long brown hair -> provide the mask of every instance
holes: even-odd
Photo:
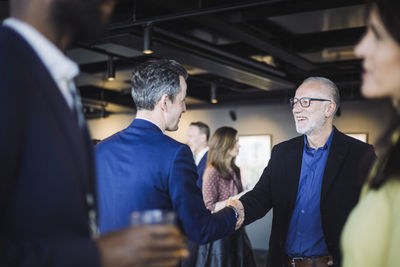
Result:
[[[379,189],[383,185],[390,179],[400,179],[400,167],[399,163],[400,157],[400,144],[399,140],[400,132],[400,118],[395,110],[394,113],[394,118],[389,128],[382,136],[378,141],[376,145],[376,148],[380,155],[377,160],[372,167],[368,178],[370,185],[371,189]]]
[[[370,3],[371,3],[369,13],[373,10],[377,11],[378,15],[384,26],[386,30],[397,43],[400,46],[400,20],[399,16],[400,8],[400,1],[386,0],[371,0]]]
[[[400,142],[398,136],[400,132],[400,118],[398,109],[393,111],[394,116],[391,125],[378,141],[376,145],[377,150],[382,152],[378,159],[371,170],[369,179],[371,188],[376,189],[380,188],[383,185],[390,179],[400,179],[400,167],[399,163],[400,157]],[[372,0],[370,7],[369,12],[377,12],[378,15],[386,30],[389,34],[396,42],[399,47],[400,45],[400,19],[399,15],[400,9],[400,1],[386,0]]]
[[[226,161],[229,156],[229,152],[233,149],[236,144],[236,140],[237,130],[231,127],[219,127],[215,132],[211,138],[209,144],[209,150],[207,158],[207,165],[213,166],[217,171],[221,178],[228,180],[233,179],[230,170],[233,170],[237,177],[240,179],[240,171],[238,167],[235,163],[235,157],[229,162]]]

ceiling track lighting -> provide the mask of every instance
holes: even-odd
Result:
[[[112,81],[115,80],[115,69],[114,60],[112,56],[108,56],[107,67],[107,79],[108,81]]]
[[[152,50],[152,24],[150,23],[145,25],[143,35],[143,49],[142,53],[145,54],[151,54],[155,51]]]
[[[216,104],[218,103],[217,94],[217,87],[215,83],[211,83],[210,92],[210,101],[212,104]]]

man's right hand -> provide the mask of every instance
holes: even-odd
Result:
[[[188,252],[185,247],[185,239],[179,230],[174,225],[144,225],[140,226],[132,226],[124,230],[110,233],[100,236],[96,241],[101,253],[102,267],[125,267],[158,266],[166,267],[171,266],[176,266],[181,259],[188,256]]]
[[[236,223],[235,230],[238,230],[242,225],[245,219],[245,214],[243,205],[239,199],[233,199],[229,198],[226,202],[226,206],[228,207],[232,207],[236,210],[238,214],[238,218]]]

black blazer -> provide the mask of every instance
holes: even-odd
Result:
[[[264,216],[273,207],[273,217],[268,260],[268,267],[278,267],[282,266],[285,253],[285,243],[292,213],[294,209],[297,193],[301,167],[304,142],[304,136],[300,136],[274,146],[270,160],[255,188],[240,199],[244,206],[245,212],[245,220],[244,224],[248,224]],[[334,133],[323,179],[320,205],[323,231],[329,252],[333,257],[335,266],[340,266],[341,259],[339,246],[341,232],[348,215],[357,202],[363,181],[361,178],[365,176],[368,169],[375,157],[374,151],[372,146],[345,135],[334,128]]]
[[[85,198],[86,192],[95,192],[94,162],[88,132],[80,129],[59,89],[39,58],[26,41],[12,29],[2,26],[0,31],[0,168],[1,172],[0,187],[0,266],[27,266],[31,267],[42,266],[99,266],[99,253],[94,241],[90,240],[88,225],[88,211]]]

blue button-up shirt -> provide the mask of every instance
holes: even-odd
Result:
[[[305,144],[303,150],[303,156],[299,183],[295,207],[290,222],[286,243],[286,254],[292,257],[297,256],[329,255],[322,228],[320,208],[320,201],[322,181],[332,139],[333,134],[333,130],[325,145],[316,150],[310,147],[305,136],[304,137]]]

